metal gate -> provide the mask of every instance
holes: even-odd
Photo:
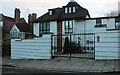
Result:
[[[95,57],[95,33],[82,33],[80,34],[63,35],[52,35],[51,47],[53,48],[51,48],[52,52],[51,50],[52,57],[61,57],[76,58],[87,58],[94,59]],[[61,37],[61,39],[58,38]]]

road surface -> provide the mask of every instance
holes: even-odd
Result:
[[[120,72],[119,74],[117,73],[76,73],[66,72],[62,72],[48,71],[43,71],[33,70],[19,69],[18,69],[14,67],[3,67],[2,70],[3,74],[2,72],[2,75],[50,75],[48,74],[53,75],[120,75]]]

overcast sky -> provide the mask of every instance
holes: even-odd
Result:
[[[14,17],[14,9],[16,8],[20,8],[21,13],[21,17],[25,17],[23,18],[27,19],[28,14],[35,13],[37,13],[37,17],[39,17],[48,11],[48,9],[50,9],[64,6],[71,0],[0,0],[0,13],[1,13],[7,16]],[[74,0],[83,7],[87,9],[88,9],[89,13],[90,13],[91,17],[102,17],[107,13],[108,13],[112,11],[117,11],[118,9],[118,4],[119,0]]]

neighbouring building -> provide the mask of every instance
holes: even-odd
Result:
[[[6,55],[6,51],[8,56],[9,54],[10,56],[10,45],[11,39],[16,38],[22,38],[23,39],[28,38],[32,38],[33,36],[32,21],[35,20],[37,16],[34,12],[33,15],[32,19],[33,17],[35,18],[33,19],[28,23],[26,21],[23,17],[22,19],[20,15],[21,13],[20,9],[16,8],[15,7],[14,14],[14,19],[13,17],[9,17],[2,14],[0,14],[0,24],[2,28],[2,41],[4,41],[3,48],[3,56]]]
[[[30,26],[26,23],[16,23],[18,24],[14,24],[10,31],[11,39],[16,39],[14,38],[21,39],[32,38],[32,30]]]

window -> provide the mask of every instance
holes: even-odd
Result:
[[[24,32],[20,32],[19,34],[18,32],[18,38],[22,38],[20,39],[25,38],[24,36]]]
[[[52,10],[50,10],[49,13],[49,15],[52,15]]]
[[[18,37],[18,33],[16,29],[14,29],[11,34],[12,39],[13,38],[17,38]]]
[[[100,36],[97,36],[97,42],[100,42]]]
[[[73,9],[73,13],[77,12],[76,11],[74,6]]]
[[[115,29],[120,29],[120,18],[116,18],[115,21]]]
[[[65,29],[65,33],[73,33],[73,21],[71,20],[67,20],[69,21],[64,21]]]
[[[69,13],[73,12],[72,11],[71,7],[69,7]]]
[[[47,23],[40,23],[40,33],[42,34],[46,33],[44,34],[49,33],[50,33],[50,26],[49,22],[45,22]]]
[[[68,9],[69,8],[65,7],[65,13],[68,13]]]
[[[96,25],[102,25],[101,19],[96,19]]]

